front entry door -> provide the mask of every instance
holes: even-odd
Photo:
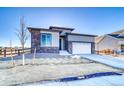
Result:
[[[64,38],[60,38],[60,50],[64,50],[65,49],[64,46]]]

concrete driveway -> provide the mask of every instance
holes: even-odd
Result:
[[[84,55],[79,55],[82,57],[92,60],[96,61],[100,63],[105,64],[109,66],[116,67],[114,68],[124,69],[124,60],[123,59],[119,59],[108,55],[102,55],[90,54],[86,54]]]

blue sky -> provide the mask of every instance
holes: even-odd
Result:
[[[124,29],[124,8],[15,8],[2,8],[1,6],[0,11],[0,46],[8,46],[10,41],[11,40],[12,40],[13,46],[20,46],[20,43],[16,35],[15,34],[17,28],[18,30],[19,26],[19,20],[21,16],[23,16],[25,17],[25,21],[27,26],[38,27],[47,28],[50,26],[57,26],[70,27],[75,28],[75,33],[81,33],[88,34],[101,35],[106,34],[123,29]],[[30,36],[26,44],[26,46],[30,46]]]

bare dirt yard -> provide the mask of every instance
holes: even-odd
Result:
[[[96,62],[90,61],[86,59],[77,58],[79,59],[73,58],[37,58],[36,60],[35,58],[35,62],[36,63],[32,64],[32,59],[26,59],[26,63],[24,66],[20,65],[22,64],[22,60],[17,60],[15,61],[16,63],[14,67],[10,60],[10,62],[0,62],[0,85],[2,86],[23,84],[25,83],[32,82],[42,81],[49,80],[54,80],[65,77],[69,76],[73,76],[84,75],[93,73],[102,72],[122,72],[121,70],[110,67]]]

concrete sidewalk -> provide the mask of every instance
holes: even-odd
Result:
[[[66,82],[62,82],[48,81],[42,82],[32,83],[21,85],[22,86],[123,86],[124,84],[124,75],[120,76],[116,75],[111,75],[113,76],[105,76],[93,78],[88,79],[84,80],[78,80]]]

